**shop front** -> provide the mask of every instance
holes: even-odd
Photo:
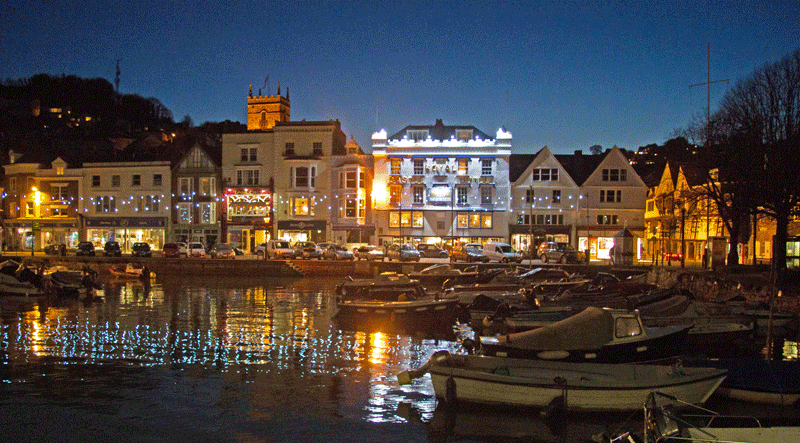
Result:
[[[59,245],[64,244],[68,248],[75,247],[80,240],[79,235],[78,222],[74,220],[57,221],[51,220],[40,220],[5,222],[5,227],[8,234],[4,241],[7,243],[4,247],[9,250],[20,250],[41,249],[51,245]]]
[[[529,250],[529,245],[532,245],[534,252],[540,243],[547,241],[553,241],[558,242],[571,243],[570,232],[573,226],[567,225],[534,225],[531,229],[531,225],[517,224],[509,224],[510,243],[514,249],[527,254]]]
[[[123,253],[131,251],[133,243],[140,242],[147,242],[154,250],[160,250],[164,244],[166,231],[167,221],[166,217],[114,217],[92,218],[86,217],[86,240],[94,243],[96,247],[101,248],[109,241],[115,241],[119,243]]]
[[[277,228],[278,229],[277,236],[278,239],[287,240],[293,243],[299,241],[312,241],[316,243],[327,241],[327,220],[279,220]]]
[[[335,243],[347,245],[354,245],[371,244],[375,234],[375,227],[372,225],[332,225],[332,235]]]

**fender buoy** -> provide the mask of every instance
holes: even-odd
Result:
[[[446,380],[445,388],[445,402],[449,404],[455,404],[458,400],[457,395],[457,391],[456,382],[452,376]]]

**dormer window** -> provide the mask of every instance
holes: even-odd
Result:
[[[455,132],[455,136],[457,140],[462,141],[468,141],[472,139],[473,133],[472,129],[456,129]]]
[[[407,133],[407,138],[416,141],[423,141],[427,139],[428,137],[428,130],[426,129],[424,130],[408,130]]]

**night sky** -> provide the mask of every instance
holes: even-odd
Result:
[[[514,153],[534,153],[546,145],[555,153],[569,153],[595,145],[633,149],[652,143],[662,144],[696,115],[705,115],[706,87],[688,87],[706,81],[707,45],[711,47],[711,80],[731,79],[711,86],[712,113],[725,90],[755,70],[800,48],[800,0],[627,2],[539,1],[442,1],[398,2],[370,1],[196,2],[166,0],[133,2],[25,0],[6,3],[0,22],[0,79],[21,79],[40,73],[107,79],[114,84],[116,59],[121,59],[120,92],[160,99],[178,122],[188,115],[196,126],[206,121],[246,121],[246,97],[251,83],[254,93],[289,89],[293,121],[339,119],[344,132],[369,151],[371,134],[383,127],[390,135],[409,124],[426,125],[441,117],[445,124],[473,125],[490,135],[503,125],[512,132]]]

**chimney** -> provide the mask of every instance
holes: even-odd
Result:
[[[581,156],[582,154],[582,150],[575,150],[574,153],[575,156]]]
[[[443,126],[443,120],[441,119],[436,119],[435,126]]]

